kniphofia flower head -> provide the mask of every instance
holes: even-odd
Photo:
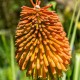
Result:
[[[28,6],[23,6],[22,9],[20,16],[21,16],[19,23],[16,30],[16,37],[15,35],[16,41],[16,49],[17,47],[16,54],[16,58],[21,70],[27,70],[27,75],[32,75],[34,79],[40,78],[39,77],[43,79],[48,77],[48,78],[52,76],[53,77],[55,76],[53,75],[58,75],[58,76],[62,74],[62,72],[67,70],[67,66],[69,65],[71,56],[70,53],[70,49],[68,39],[66,38],[66,34],[63,29],[62,25],[57,14],[56,15],[55,11],[48,11],[48,8],[52,6],[51,5],[40,8],[40,1],[36,0],[36,4],[34,4],[32,0],[30,0],[34,8],[26,7]]]

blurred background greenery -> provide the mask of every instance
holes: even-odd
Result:
[[[31,80],[31,76],[30,78],[26,77],[25,72],[26,71],[22,72],[20,71],[18,66],[15,60],[15,49],[14,45],[15,37],[14,39],[15,31],[15,30],[19,21],[21,8],[20,7],[24,5],[32,7],[31,2],[30,4],[30,0],[0,0],[0,80]],[[66,36],[67,36],[70,42],[70,45],[72,53],[72,58],[71,63],[69,69],[66,73],[63,73],[63,77],[58,80],[80,80],[80,0],[41,0],[42,2],[41,6],[47,5],[49,4],[53,4],[53,6],[48,10],[55,10],[59,16],[60,19],[64,27],[65,33],[66,31]],[[34,1],[35,3],[35,0]]]

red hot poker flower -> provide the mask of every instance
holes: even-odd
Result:
[[[16,49],[17,47],[16,54],[16,58],[21,70],[23,70],[27,69],[27,73],[28,75],[32,75],[34,79],[37,79],[39,77],[43,79],[52,76],[57,75],[59,76],[62,72],[67,70],[67,66],[69,65],[71,56],[70,53],[70,48],[68,40],[66,37],[66,33],[64,31],[61,23],[58,16],[55,12],[56,11],[48,11],[47,8],[51,7],[51,5],[40,8],[40,1],[36,0],[36,4],[34,4],[32,0],[30,0],[34,8],[30,8],[26,6],[23,6],[22,9],[20,16],[21,16],[20,21],[17,27],[16,32],[16,37],[15,35],[16,41]]]

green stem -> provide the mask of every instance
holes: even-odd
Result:
[[[78,14],[79,15],[77,15],[75,24],[72,36],[70,44],[71,50],[72,51],[73,46],[75,39],[77,28],[78,21],[80,16],[80,8]]]
[[[75,16],[75,15],[77,8],[79,1],[80,0],[76,1],[76,3],[74,9],[74,10],[71,21],[68,33],[68,39],[70,39],[70,35],[73,23]]]
[[[80,75],[80,62],[79,64],[79,73]],[[80,76],[79,76],[79,80],[80,80]]]
[[[76,54],[75,59],[76,57],[75,61],[76,59],[75,63],[73,76],[73,80],[78,80],[79,76],[79,70],[80,66],[79,68],[80,62],[80,54]]]
[[[15,68],[14,57],[14,44],[13,37],[14,36],[10,35],[11,43],[11,63],[12,75],[12,80],[16,80],[15,72]]]

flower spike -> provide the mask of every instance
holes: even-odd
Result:
[[[21,70],[27,70],[26,75],[33,76],[33,79],[36,80],[39,78],[41,78],[43,80],[47,78],[52,80],[57,76],[61,77],[62,75],[63,70],[64,72],[67,71],[68,66],[70,63],[71,56],[70,52],[70,48],[68,39],[66,37],[66,33],[65,33],[62,25],[57,14],[56,15],[55,11],[48,11],[48,8],[52,6],[52,5],[47,6],[40,8],[40,6],[39,6],[41,2],[38,0],[36,0],[36,4],[34,4],[33,0],[30,0],[34,8],[32,8],[25,6],[21,7],[22,10],[20,14],[20,20],[16,29],[16,33],[15,38],[16,38],[15,42],[16,50],[16,56],[15,56],[17,61],[19,65]]]

